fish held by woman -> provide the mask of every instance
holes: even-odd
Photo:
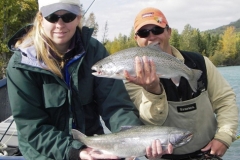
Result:
[[[72,129],[73,138],[80,141],[89,147],[100,153],[109,154],[117,156],[120,158],[137,157],[146,155],[146,147],[151,146],[151,144],[154,140],[159,139],[161,143],[163,150],[166,150],[169,143],[173,146],[173,149],[180,146],[184,145],[192,139],[193,133],[187,130],[174,127],[159,126],[151,125],[144,125],[142,126],[128,126],[122,127],[122,130],[116,133],[112,133],[108,134],[93,136],[88,137],[79,131],[74,129]]]

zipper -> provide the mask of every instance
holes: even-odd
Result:
[[[68,88],[68,96],[69,110],[68,108],[69,112],[69,115],[70,113],[69,118],[73,119],[72,120],[71,122],[68,122],[72,124],[69,124],[70,130],[74,128],[76,128],[76,126],[75,121],[76,123],[75,119],[75,115],[72,113],[74,113],[73,110],[71,96],[72,98],[72,94],[71,81],[72,77],[70,76],[69,78],[70,80],[68,85],[66,81],[65,80],[65,84],[67,84]]]

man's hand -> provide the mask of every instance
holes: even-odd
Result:
[[[142,86],[145,90],[154,94],[160,94],[162,93],[162,89],[161,89],[159,77],[156,73],[156,67],[154,62],[152,61],[154,60],[149,59],[145,56],[141,57],[143,58],[137,57],[135,59],[135,67],[136,75],[135,77],[131,76],[126,70],[124,73],[126,80],[127,80],[132,83]]]
[[[173,150],[173,148],[171,144],[168,144],[168,146],[166,150],[162,150],[164,149],[162,148],[160,140],[155,140],[152,144],[151,146],[147,147],[146,151],[148,159],[153,159],[160,158],[163,156],[161,155],[168,154],[172,154]]]
[[[227,150],[227,146],[221,142],[217,140],[213,139],[207,146],[200,150],[204,152],[205,151],[206,151],[210,150],[210,154],[215,155],[221,157],[224,155]]]

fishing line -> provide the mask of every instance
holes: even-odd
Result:
[[[14,119],[13,119],[6,130],[2,137],[1,136],[0,142],[1,142],[6,134],[10,128],[11,126],[14,121]]]
[[[13,137],[17,130],[15,129],[6,141],[4,142],[5,144],[8,143],[9,140]]]
[[[83,15],[83,18],[84,16],[92,5],[95,1],[96,0],[93,0],[93,1],[88,8]]]

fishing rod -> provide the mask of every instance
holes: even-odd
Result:
[[[88,8],[83,15],[83,18],[84,16],[92,5],[95,1],[96,0],[93,0],[93,1]]]
[[[4,137],[7,133],[14,121],[14,119],[13,119],[6,130],[2,137],[1,136],[0,143],[2,141]]]

